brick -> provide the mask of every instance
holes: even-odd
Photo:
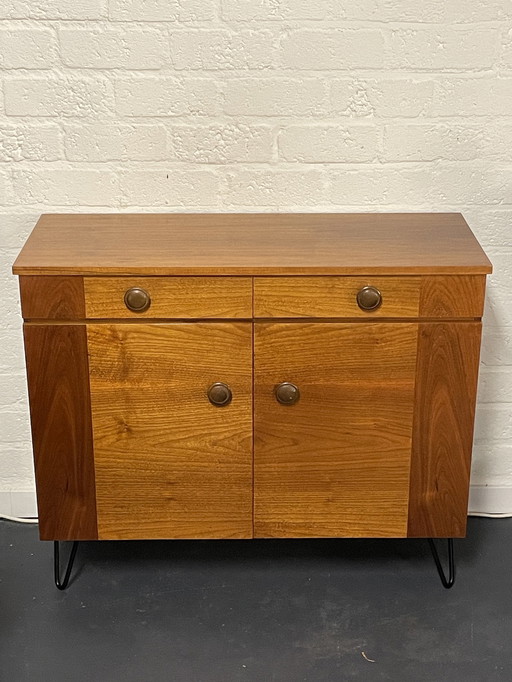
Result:
[[[199,127],[193,126],[174,126],[169,132],[174,155],[180,160],[192,163],[207,163],[218,164],[244,162],[260,162],[271,161],[272,155],[273,133],[272,128],[268,126],[250,126],[239,123],[237,124],[223,124]]]
[[[168,206],[172,207],[203,206],[213,207],[217,204],[219,194],[218,179],[216,175],[209,171],[188,171],[163,170],[159,171],[130,171],[121,173],[122,206]]]
[[[445,27],[437,27],[426,29],[398,29],[391,32],[390,42],[392,53],[391,63],[394,68],[419,69],[423,70],[487,68],[491,67],[498,53],[499,45],[499,35],[497,29],[473,29]]]
[[[127,80],[121,80],[116,83],[115,88],[117,107],[117,113],[124,116],[161,116],[168,117],[188,115],[197,116],[213,115],[216,111],[219,103],[219,95],[217,85],[213,80],[205,79],[188,79],[184,81],[176,78],[139,77]]]
[[[70,20],[92,20],[106,17],[106,6],[107,0],[39,0],[35,2],[31,0],[3,0],[0,4],[0,19],[11,19]]]
[[[509,199],[509,189],[512,178],[512,171],[503,168],[499,173],[495,168],[483,168],[474,164],[464,165],[447,164],[441,167],[433,166],[381,168],[334,171],[330,174],[330,193],[329,197],[333,204],[366,207],[393,205],[401,207],[412,207],[435,211],[447,206],[474,204],[497,204]]]
[[[488,314],[484,320],[484,331],[482,339],[482,344],[481,361],[484,366],[512,366],[512,326],[495,326],[491,325],[492,319],[490,319]]]
[[[221,0],[221,9],[223,20],[239,22],[258,21],[262,22],[289,20],[319,20],[327,18],[331,4],[330,0],[288,0]]]
[[[34,126],[18,125],[0,123],[0,162],[8,162],[30,160],[53,161],[63,158],[60,129],[56,124],[46,124]]]
[[[354,30],[350,29],[322,30],[310,29],[301,29],[294,31],[288,32],[281,41],[281,58],[283,67],[288,69],[339,70],[357,68],[385,68],[384,52],[385,48],[383,32],[379,30],[367,29]]]
[[[102,77],[94,78],[61,77],[53,78],[18,77],[5,80],[4,85],[6,114],[15,116],[80,117],[107,115],[113,110],[113,93],[111,83]]]
[[[342,79],[332,81],[330,88],[331,105],[336,114],[353,117],[375,116],[390,117],[417,117],[425,114],[431,106],[434,88],[434,82],[430,80],[399,79],[365,80]]]
[[[493,439],[502,439],[508,441],[512,440],[512,412],[510,404],[505,404],[497,403],[491,404],[481,403],[476,412],[474,436],[475,440],[488,442]]]
[[[432,161],[440,159],[449,160],[468,160],[481,158],[491,146],[489,135],[482,126],[472,126],[453,124],[408,124],[390,124],[385,126],[383,152],[383,159],[387,161]]]
[[[59,31],[62,59],[64,64],[69,67],[104,69],[118,68],[135,69],[153,69],[163,67],[169,63],[169,51],[166,33],[157,29],[108,28],[102,27],[91,30],[77,29],[63,29]]]
[[[35,212],[30,214],[0,213],[0,234],[2,234],[2,244],[4,248],[16,250],[21,248],[34,226],[39,217],[39,213]],[[5,275],[11,277],[10,270],[11,263],[5,263],[5,269],[0,263],[0,271],[3,271]]]
[[[471,485],[493,486],[502,487],[507,486],[508,478],[512,478],[512,444],[498,440],[481,440],[474,442],[471,475]],[[479,509],[479,511],[496,511],[493,509]],[[492,490],[488,495],[493,497]]]
[[[9,69],[25,68],[30,69],[44,69],[49,68],[56,63],[57,47],[55,37],[52,31],[48,29],[8,29],[0,31],[0,68]]]
[[[512,29],[507,29],[504,33],[502,37],[501,49],[499,61],[499,66],[501,69],[512,70]]]
[[[315,163],[334,163],[371,161],[377,157],[379,148],[379,130],[376,126],[364,125],[350,127],[309,125],[310,126],[289,126],[280,133],[278,140],[280,155],[284,160],[292,162]]]
[[[359,0],[355,2],[351,0],[336,0],[331,6],[327,18],[337,20],[389,22],[440,23],[467,23],[500,20],[505,20],[509,17],[510,7],[509,0],[487,0],[483,2],[479,0],[467,0],[463,3],[458,0],[426,0],[422,2],[409,2],[405,3],[401,0]]]
[[[235,173],[231,172],[227,173],[226,178],[228,187],[225,197],[225,201],[228,206],[263,207],[279,208],[284,210],[288,207],[323,204],[324,198],[324,177],[322,173],[317,171],[304,171],[306,172],[280,170],[276,171],[242,171]]]
[[[512,110],[512,78],[501,78],[486,75],[478,78],[470,77],[456,77],[444,78],[436,82],[432,105],[429,111],[430,115],[439,117],[448,116],[495,116],[509,115]]]
[[[20,411],[14,411],[12,410],[6,411],[1,410],[0,413],[0,431],[2,434],[2,441],[6,443],[15,443],[26,442],[30,440],[30,429],[24,414]]]
[[[168,21],[191,22],[209,21],[216,17],[216,0],[110,0],[109,11],[110,18],[115,21],[153,21],[157,22]]]
[[[488,207],[469,207],[463,211],[466,219],[480,242],[484,248],[493,247],[504,248],[512,251],[512,207],[495,209]]]
[[[234,33],[226,30],[183,30],[171,32],[170,37],[172,64],[176,70],[196,69],[213,70],[248,69],[264,69],[272,66],[274,58],[274,34],[269,31],[261,31],[247,30]]]
[[[478,397],[480,403],[512,403],[512,367],[503,367],[485,368],[481,370],[479,380]]]
[[[137,161],[159,161],[168,159],[165,127],[161,125],[131,125],[109,124],[73,125],[64,125],[64,141],[66,157],[71,161],[95,162],[132,160]]]
[[[27,205],[38,204],[52,206],[108,206],[115,202],[118,196],[116,173],[108,171],[90,170],[43,170],[39,171],[13,171],[13,186],[15,194],[19,201]]]
[[[6,172],[0,172],[0,205],[6,204],[7,202],[7,176]]]
[[[492,252],[488,254],[493,264],[494,270],[493,274],[488,279],[485,309],[485,323],[495,327],[501,327],[511,324],[510,311],[510,291],[512,287],[512,250],[506,250],[497,254]]]
[[[297,79],[269,78],[265,79],[248,78],[228,80],[225,85],[225,113],[232,115],[273,116],[319,116],[326,112],[327,106],[325,88],[323,83],[318,79]]]

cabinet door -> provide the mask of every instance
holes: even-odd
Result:
[[[246,538],[252,535],[252,324],[224,323],[127,324],[91,324],[87,326],[98,525],[99,539],[174,538]],[[207,390],[215,382],[227,383],[232,391],[232,401],[219,408],[208,401]]]
[[[259,323],[255,323],[255,515],[255,537],[406,536],[418,325],[414,323]],[[276,400],[275,387],[282,382],[291,382],[300,389],[300,398],[294,405],[283,405]]]

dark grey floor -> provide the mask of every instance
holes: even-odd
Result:
[[[512,681],[512,520],[472,519],[469,524],[468,539],[455,542],[458,572],[455,586],[450,592],[442,589],[425,540],[198,541],[81,543],[77,557],[75,577],[67,592],[56,591],[52,579],[52,544],[37,541],[37,528],[0,521],[0,682],[314,682],[354,680],[481,682]]]

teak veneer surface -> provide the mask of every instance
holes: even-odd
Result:
[[[255,322],[254,463],[255,537],[405,537],[407,533],[408,502],[418,327],[417,323],[345,323],[277,323]],[[295,383],[302,394],[297,404],[284,406],[278,403],[274,394],[275,386],[284,381]]]
[[[97,539],[95,484],[86,329],[85,325],[24,325],[24,332],[33,447],[37,488],[40,538],[50,540],[86,540]]]
[[[99,539],[204,538],[252,538],[252,323],[211,323],[87,325]],[[232,388],[233,401],[225,407],[215,407],[208,401],[207,388],[220,380]]]
[[[408,533],[409,537],[463,537],[466,530],[469,484],[481,334],[481,322],[455,323],[451,321],[419,324],[417,377],[411,470]]]
[[[133,319],[156,318],[252,318],[252,279],[248,277],[192,277],[85,277],[84,282],[86,315],[90,318],[122,318]],[[124,303],[124,293],[132,287],[141,287],[149,293],[151,300],[151,306],[143,313],[130,311]]]
[[[258,275],[305,274],[326,275],[395,274],[485,274],[491,272],[492,266],[460,213],[350,214],[220,214],[48,214],[41,217],[13,266],[14,274],[121,275],[227,275],[250,274]]]

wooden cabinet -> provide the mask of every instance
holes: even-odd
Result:
[[[190,215],[43,215],[13,267],[20,280],[41,539],[74,539],[310,537],[457,537],[465,534],[475,402],[486,275],[492,267],[462,217],[458,214]]]

